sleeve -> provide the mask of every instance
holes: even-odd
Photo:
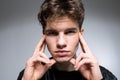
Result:
[[[22,79],[24,72],[24,68],[19,74],[17,80],[22,80]]]
[[[17,80],[22,80],[22,79],[24,72],[24,68],[19,74]],[[49,80],[50,78],[50,76],[46,74],[39,80]]]
[[[100,65],[100,69],[103,76],[103,79],[101,80],[118,80],[110,71],[105,68],[101,66]]]

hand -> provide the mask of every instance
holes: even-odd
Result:
[[[43,35],[40,41],[35,49],[33,56],[29,59],[28,60],[26,64],[25,70],[24,73],[22,80],[37,80],[41,78],[48,69],[50,67],[56,62],[54,59],[49,59],[44,53],[46,44],[45,43],[45,35]]]
[[[88,80],[101,80],[102,78],[102,76],[99,66],[97,59],[92,53],[84,39],[81,34],[80,32],[79,35],[79,41],[83,52],[75,59],[73,57],[70,61],[74,66],[75,70],[79,70],[84,77]]]

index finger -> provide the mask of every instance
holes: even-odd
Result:
[[[34,54],[35,53],[40,51],[43,52],[45,47],[45,35],[43,35],[36,47],[35,50]]]
[[[86,42],[80,32],[79,35],[79,41],[83,52],[86,53],[90,53],[91,52]]]

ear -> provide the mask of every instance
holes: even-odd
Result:
[[[84,34],[84,29],[80,29],[81,36],[82,35]]]

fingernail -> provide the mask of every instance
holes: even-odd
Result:
[[[74,66],[75,70],[77,69],[77,66]]]
[[[79,69],[75,68],[75,72],[76,71]]]

